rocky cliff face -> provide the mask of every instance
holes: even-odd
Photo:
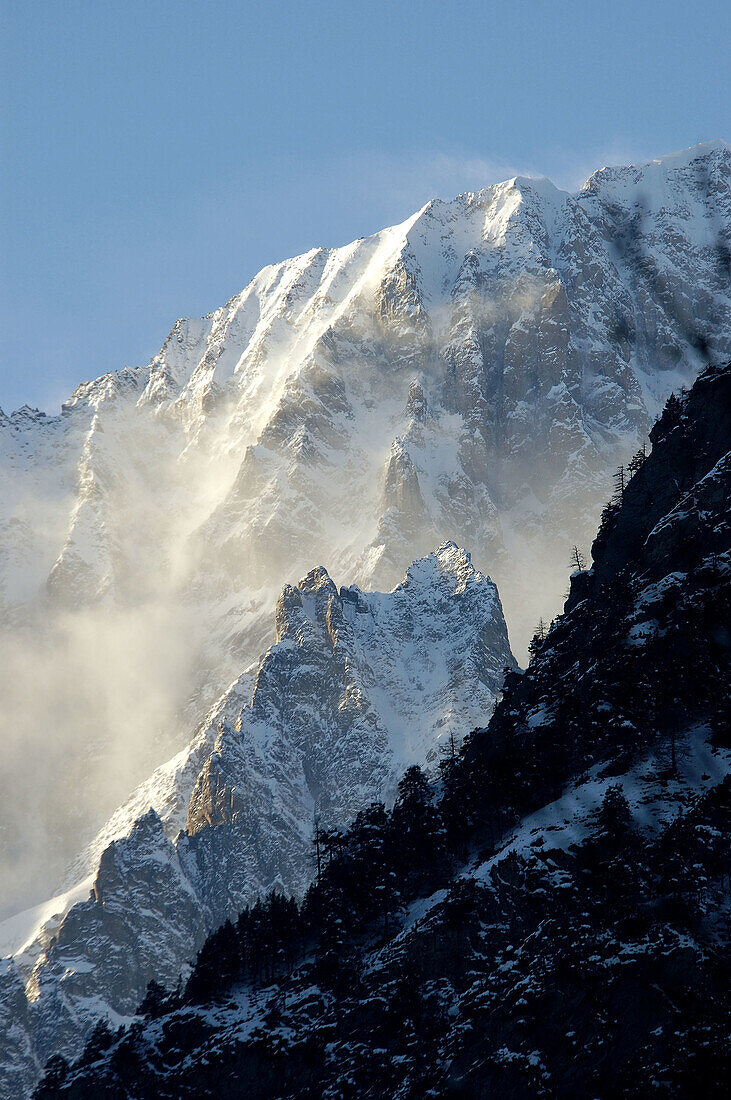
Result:
[[[276,607],[276,641],[252,672],[247,672],[225,693],[184,751],[157,772],[113,816],[75,866],[75,881],[92,873],[90,897],[82,901],[74,891],[50,907],[56,917],[36,934],[29,930],[5,976],[15,1008],[7,1010],[4,1038],[24,1054],[13,1053],[2,1095],[15,1096],[19,1078],[27,1088],[53,1051],[77,1052],[100,1016],[118,1023],[135,1012],[150,979],[157,977],[173,988],[209,932],[272,887],[301,897],[313,877],[312,838],[315,824],[343,829],[360,809],[377,800],[392,801],[398,779],[409,764],[435,765],[495,702],[506,670],[515,667],[497,589],[454,543],[445,543],[435,552],[411,565],[403,582],[388,594],[366,593],[355,587],[337,588],[324,568],[312,569],[299,585],[284,587]]]

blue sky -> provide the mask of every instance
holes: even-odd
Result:
[[[559,185],[574,187],[601,164],[645,159],[711,138],[731,139],[731,80],[728,62],[731,15],[729,2],[606,2],[562,0],[415,2],[164,0],[4,0],[0,12],[0,278],[0,404],[6,411],[26,401],[53,412],[77,382],[111,369],[149,361],[178,316],[205,314],[243,287],[261,266],[317,245],[337,245],[402,219],[435,194],[447,197],[521,172],[550,175]]]

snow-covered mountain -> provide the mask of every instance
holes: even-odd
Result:
[[[57,1060],[40,1088],[37,1100],[86,1100],[97,1095],[189,1098],[245,1095],[253,1100],[346,1096],[579,1097],[724,1097],[728,1091],[731,729],[731,373],[731,365],[706,368],[687,395],[669,401],[650,434],[650,447],[603,514],[590,569],[574,572],[564,611],[534,645],[528,669],[510,673],[488,726],[473,731],[435,784],[407,771],[391,814],[376,811],[358,816],[300,908],[273,896],[208,937],[183,995],[153,989],[130,1029],[99,1029],[74,1067]]]
[[[603,494],[607,464],[643,436],[672,385],[691,379],[700,362],[729,350],[730,149],[717,142],[638,167],[600,170],[573,196],[542,179],[520,178],[445,202],[436,199],[400,225],[339,249],[318,249],[263,270],[223,308],[200,320],[180,320],[149,366],[102,377],[79,387],[56,418],[23,409],[2,421],[7,503],[26,507],[30,487],[59,510],[34,532],[30,518],[4,507],[4,599],[13,607],[47,587],[58,601],[89,601],[110,592],[122,600],[137,596],[155,550],[165,571],[175,564],[211,596],[271,582],[278,573],[301,573],[314,558],[354,564],[367,577],[382,575],[394,584],[413,557],[414,539],[428,551],[436,531],[449,530],[507,567],[507,535],[592,533],[584,498],[598,476]],[[170,542],[183,537],[191,544],[180,554]]]
[[[713,142],[639,166],[601,169],[574,195],[542,179],[517,178],[447,202],[435,199],[402,224],[338,249],[318,249],[264,269],[220,310],[199,320],[180,320],[149,366],[124,370],[81,385],[55,417],[25,408],[0,420],[0,602],[5,626],[0,661],[11,780],[1,813],[7,836],[30,798],[39,804],[35,830],[18,847],[4,843],[3,865],[11,896],[29,901],[135,785],[180,744],[177,731],[200,720],[225,687],[269,642],[271,615],[280,587],[322,560],[334,576],[388,590],[413,559],[448,537],[465,547],[499,585],[516,653],[523,652],[535,620],[558,609],[571,543],[587,546],[607,491],[609,471],[637,448],[668,391],[692,379],[702,362],[731,354],[731,149]],[[30,744],[54,766],[30,776],[25,763]],[[41,854],[46,858],[32,883],[28,873]],[[60,790],[73,790],[73,811]]]
[[[209,932],[273,886],[302,897],[313,876],[312,843],[314,824],[344,829],[360,810],[379,800],[392,802],[400,775],[413,763],[435,766],[493,706],[507,669],[515,667],[496,586],[473,566],[467,553],[450,542],[410,567],[403,582],[388,594],[365,593],[356,587],[337,588],[323,567],[312,570],[298,586],[285,586],[276,607],[276,641],[253,670],[243,674],[220,699],[184,751],[152,775],[112,817],[75,866],[69,891],[35,910],[0,924],[0,952],[16,952],[2,979],[7,1003],[0,1045],[14,1050],[12,1062],[27,1087],[53,1051],[77,1052],[99,1016],[118,1021],[135,1011],[152,976],[174,986]],[[12,1096],[18,1080],[6,1064],[0,1094]]]

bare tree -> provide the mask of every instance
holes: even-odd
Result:
[[[531,659],[540,651],[547,636],[548,630],[545,622],[541,616],[535,628],[533,636],[529,644],[528,649]]]
[[[317,812],[314,817],[314,832],[313,841],[315,850],[317,874],[316,880],[319,885],[321,878],[321,860],[322,856],[321,851],[321,833],[319,817],[318,818]]]
[[[572,572],[584,572],[586,569],[586,562],[583,554],[575,544],[572,548],[571,554],[570,565],[572,569]]]
[[[449,738],[450,752],[450,756],[453,761],[456,756],[456,747],[454,735],[454,729],[450,726]]]

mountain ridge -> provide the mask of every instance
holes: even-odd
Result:
[[[695,161],[708,157],[729,155],[731,145],[720,138],[695,144],[685,149],[629,165],[605,165],[594,170],[579,189],[574,191],[558,187],[547,176],[518,174],[503,181],[480,189],[461,192],[450,201],[440,197],[430,198],[421,208],[408,218],[373,235],[359,238],[347,244],[339,246],[316,246],[291,258],[275,261],[263,267],[250,281],[243,290],[232,295],[227,301],[224,309],[239,298],[265,273],[275,273],[288,263],[297,263],[324,253],[328,255],[353,249],[357,245],[385,234],[397,233],[407,226],[411,228],[422,216],[433,208],[476,198],[501,189],[525,187],[529,190],[548,183],[548,192],[568,197],[574,197],[584,192],[596,190],[598,185],[608,179],[619,180],[634,175],[638,180],[643,178],[648,170],[674,168],[686,169]],[[158,356],[154,356],[148,366],[126,367],[100,375],[78,385],[68,400],[62,404],[62,410],[68,411],[84,399],[113,385],[113,380],[135,384],[138,376],[150,371]],[[57,420],[57,415],[25,404],[7,414],[0,408],[0,415],[6,421],[44,418]],[[179,326],[199,324],[222,313],[220,308],[209,311],[198,320],[183,316],[176,320],[165,343],[169,343]],[[100,399],[108,394],[99,393]]]

